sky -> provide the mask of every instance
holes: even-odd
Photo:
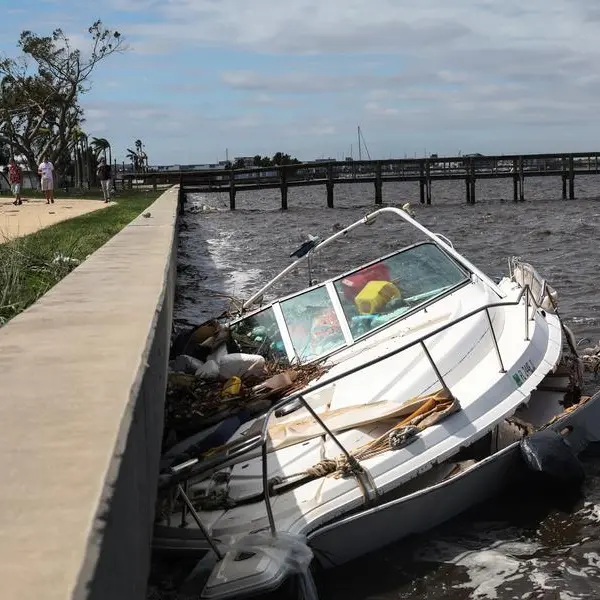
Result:
[[[89,135],[109,138],[116,158],[121,161],[136,139],[142,139],[151,164],[199,164],[243,156],[286,152],[301,159],[358,157],[357,126],[361,128],[371,159],[431,154],[598,151],[600,92],[600,0],[295,0],[287,3],[281,0],[21,0],[17,3],[0,0],[0,54],[16,56],[19,33],[26,28],[44,36],[60,26],[76,46],[85,49],[87,28],[99,17],[108,28],[119,30],[129,44],[128,52],[108,58],[93,74],[92,89],[82,97],[86,120],[84,128]]]

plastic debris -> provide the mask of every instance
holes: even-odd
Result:
[[[252,388],[253,393],[265,393],[267,394],[289,388],[297,378],[298,374],[294,370],[289,370],[273,376],[263,382]]]
[[[204,364],[199,360],[190,356],[184,355],[179,355],[175,360],[171,362],[170,366],[172,371],[182,373],[195,374],[198,370],[202,368]]]
[[[52,262],[55,264],[73,264],[78,265],[82,262],[78,259],[60,254],[56,254],[53,259]]]
[[[225,382],[222,390],[221,395],[224,398],[234,397],[240,394],[242,383],[241,379],[237,376],[233,376]]]
[[[213,360],[208,360],[202,364],[195,372],[195,376],[201,379],[210,380],[215,380],[219,379],[220,372],[218,363]]]
[[[243,377],[241,376],[253,375],[257,376],[265,373],[265,360],[263,356],[250,354],[234,353],[221,356],[218,361],[221,377],[228,379],[234,376]]]

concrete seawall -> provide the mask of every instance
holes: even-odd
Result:
[[[0,329],[0,520],[0,597],[4,600],[61,600],[87,598],[98,600],[135,600],[145,598],[163,418],[163,409],[176,273],[176,230],[178,189],[167,190],[148,210],[150,217],[138,217],[30,308]]]

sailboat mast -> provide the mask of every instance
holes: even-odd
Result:
[[[362,156],[361,137],[360,127],[358,124],[357,128],[358,134],[358,139],[359,157],[359,161],[362,160]]]
[[[361,131],[359,125],[358,129],[359,139],[359,143],[362,141],[368,157],[368,160],[371,160],[371,158],[369,150],[363,135]],[[360,145],[359,148],[360,150]]]

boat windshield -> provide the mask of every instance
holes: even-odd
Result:
[[[334,282],[335,287],[353,338],[357,339],[380,326],[398,318],[422,304],[431,300],[466,280],[469,274],[433,243],[423,243],[399,252],[378,262],[345,275]]]
[[[333,352],[346,344],[345,338],[331,298],[326,287],[322,285],[281,302],[281,308],[290,336],[294,351],[300,362],[309,361]]]
[[[241,351],[263,355],[267,359],[279,361],[295,360],[306,362],[326,356],[350,344],[372,331],[402,317],[406,313],[432,300],[458,285],[468,280],[468,273],[433,243],[425,242],[400,251],[375,263],[355,270],[334,280],[287,298],[230,325],[234,340]]]
[[[230,329],[233,340],[241,352],[262,355],[265,359],[280,362],[287,362],[288,358],[280,330],[272,306],[230,324]]]

